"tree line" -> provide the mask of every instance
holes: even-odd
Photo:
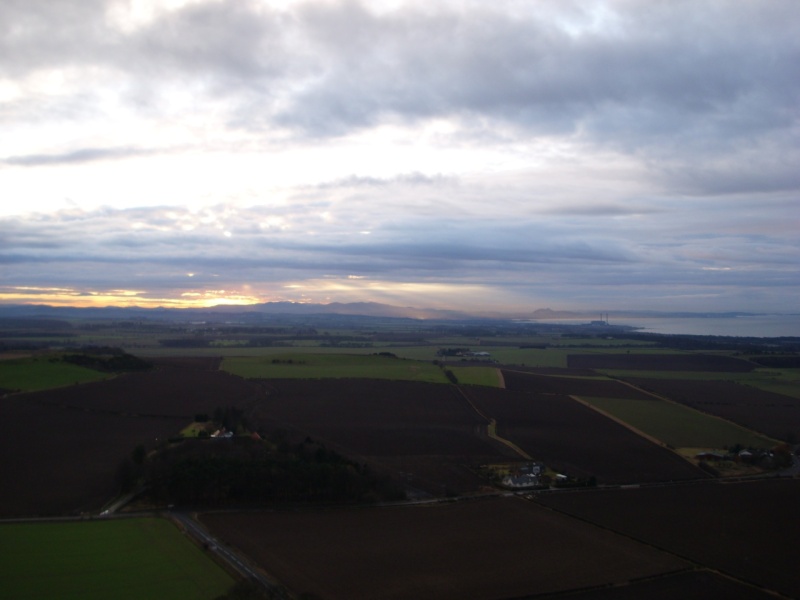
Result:
[[[265,439],[258,436],[242,436],[224,440],[189,440],[155,454],[144,466],[144,479],[155,502],[171,504],[213,506],[265,503],[337,503],[366,502],[403,498],[403,493],[384,478],[380,477],[365,465],[353,461],[309,439],[293,445],[276,434]]]

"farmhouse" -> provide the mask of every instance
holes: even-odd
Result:
[[[537,486],[541,484],[540,478],[544,473],[544,464],[533,462],[521,466],[515,472],[504,477],[501,483],[504,487],[515,488],[519,489]]]
[[[515,476],[509,475],[503,478],[502,485],[509,488],[522,489],[537,486],[541,483],[538,476],[527,474]]]

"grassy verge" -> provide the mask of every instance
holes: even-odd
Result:
[[[118,600],[161,599],[209,600],[225,592],[235,581],[198,548],[188,541],[173,524],[163,519],[144,518],[86,522],[10,524],[0,525],[0,579],[3,583],[3,597],[35,600],[52,598],[89,600],[114,598]]]

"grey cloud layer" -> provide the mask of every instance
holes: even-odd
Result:
[[[798,292],[800,159],[800,7],[795,0],[754,2],[676,1],[442,3],[425,9],[416,4],[386,12],[357,1],[309,1],[278,11],[257,0],[196,2],[125,29],[114,19],[123,3],[106,0],[5,0],[0,6],[0,76],[20,83],[20,96],[0,102],[0,126],[25,138],[30,131],[44,141],[0,158],[0,172],[77,169],[111,161],[147,160],[191,146],[223,154],[242,140],[249,148],[292,149],[337,143],[387,123],[416,133],[437,119],[449,124],[432,143],[451,149],[499,148],[508,152],[544,138],[590,157],[561,171],[533,165],[497,175],[436,176],[434,172],[371,176],[356,167],[325,183],[294,188],[284,204],[258,193],[249,207],[220,205],[193,211],[158,198],[163,207],[120,210],[112,208],[0,219],[0,261],[5,282],[101,285],[123,288],[131,277],[143,288],[208,286],[220,279],[279,285],[288,280],[356,276],[400,282],[482,283],[565,298],[626,298],[672,294],[724,298],[732,308],[751,308],[777,290],[769,305],[789,307]],[[174,123],[199,133],[191,140],[129,140],[123,121],[132,116],[158,130]],[[536,151],[518,150],[534,164]],[[623,163],[614,174],[608,156]],[[52,87],[39,82],[55,73]]]
[[[681,222],[679,211],[673,211],[662,223],[663,232],[655,235],[652,224],[640,231],[606,216],[606,230],[599,234],[595,216],[579,220],[551,216],[541,222],[515,223],[499,219],[484,223],[455,219],[438,225],[419,219],[377,230],[367,237],[343,230],[303,233],[299,215],[287,231],[268,231],[252,226],[274,215],[268,209],[217,207],[206,212],[223,214],[228,238],[218,224],[198,226],[194,231],[181,231],[182,224],[197,218],[194,212],[172,208],[78,212],[51,215],[24,221],[11,218],[0,220],[0,246],[14,250],[0,253],[0,262],[8,278],[28,286],[44,281],[57,286],[77,285],[170,290],[249,284],[263,289],[278,288],[288,281],[359,276],[368,280],[457,284],[478,283],[499,288],[579,295],[595,294],[617,304],[629,301],[630,289],[648,289],[647,294],[667,296],[680,290],[713,292],[716,299],[727,294],[742,301],[742,290],[783,289],[784,301],[776,295],[774,305],[790,309],[791,299],[800,286],[796,273],[796,240],[791,234],[775,237],[726,234],[692,234],[692,227]],[[687,230],[683,237],[664,233],[671,228]]]
[[[576,32],[552,17],[558,3],[531,3],[523,17],[492,9],[472,10],[408,8],[382,15],[357,2],[306,3],[291,11],[276,12],[255,1],[189,5],[125,35],[108,26],[107,10],[112,2],[5,2],[0,9],[3,54],[12,57],[0,69],[17,76],[36,69],[79,66],[111,69],[105,76],[121,85],[131,102],[158,103],[158,93],[178,84],[192,85],[211,99],[228,98],[232,106],[231,122],[246,127],[281,123],[314,136],[345,133],[390,118],[409,120],[462,115],[467,122],[487,118],[511,122],[532,132],[581,133],[599,141],[634,149],[664,143],[664,138],[699,149],[758,138],[772,131],[797,127],[800,92],[800,11],[792,0],[749,3],[699,2],[669,3],[633,2],[604,3],[614,14],[613,25],[603,30]],[[585,21],[596,4],[585,2]]]

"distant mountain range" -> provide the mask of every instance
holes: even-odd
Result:
[[[73,318],[203,320],[259,320],[272,315],[296,316],[333,315],[425,320],[511,319],[541,321],[573,320],[600,321],[626,317],[646,318],[651,317],[667,318],[672,317],[690,318],[753,316],[755,313],[734,312],[718,313],[663,312],[651,311],[622,311],[594,312],[556,310],[545,308],[512,314],[495,311],[466,312],[460,311],[396,306],[373,302],[335,303],[323,304],[284,302],[270,302],[250,305],[221,305],[204,308],[179,308],[101,307],[63,307],[37,304],[19,305],[0,305],[0,318]]]
[[[371,302],[317,304],[307,303],[283,302],[270,302],[261,304],[245,305],[220,305],[203,308],[179,308],[104,307],[67,307],[36,304],[24,305],[0,305],[0,318],[78,318],[123,319],[226,320],[250,320],[273,315],[299,316],[322,315],[338,315],[393,318],[447,320],[475,318],[473,315],[456,311],[403,307]]]

